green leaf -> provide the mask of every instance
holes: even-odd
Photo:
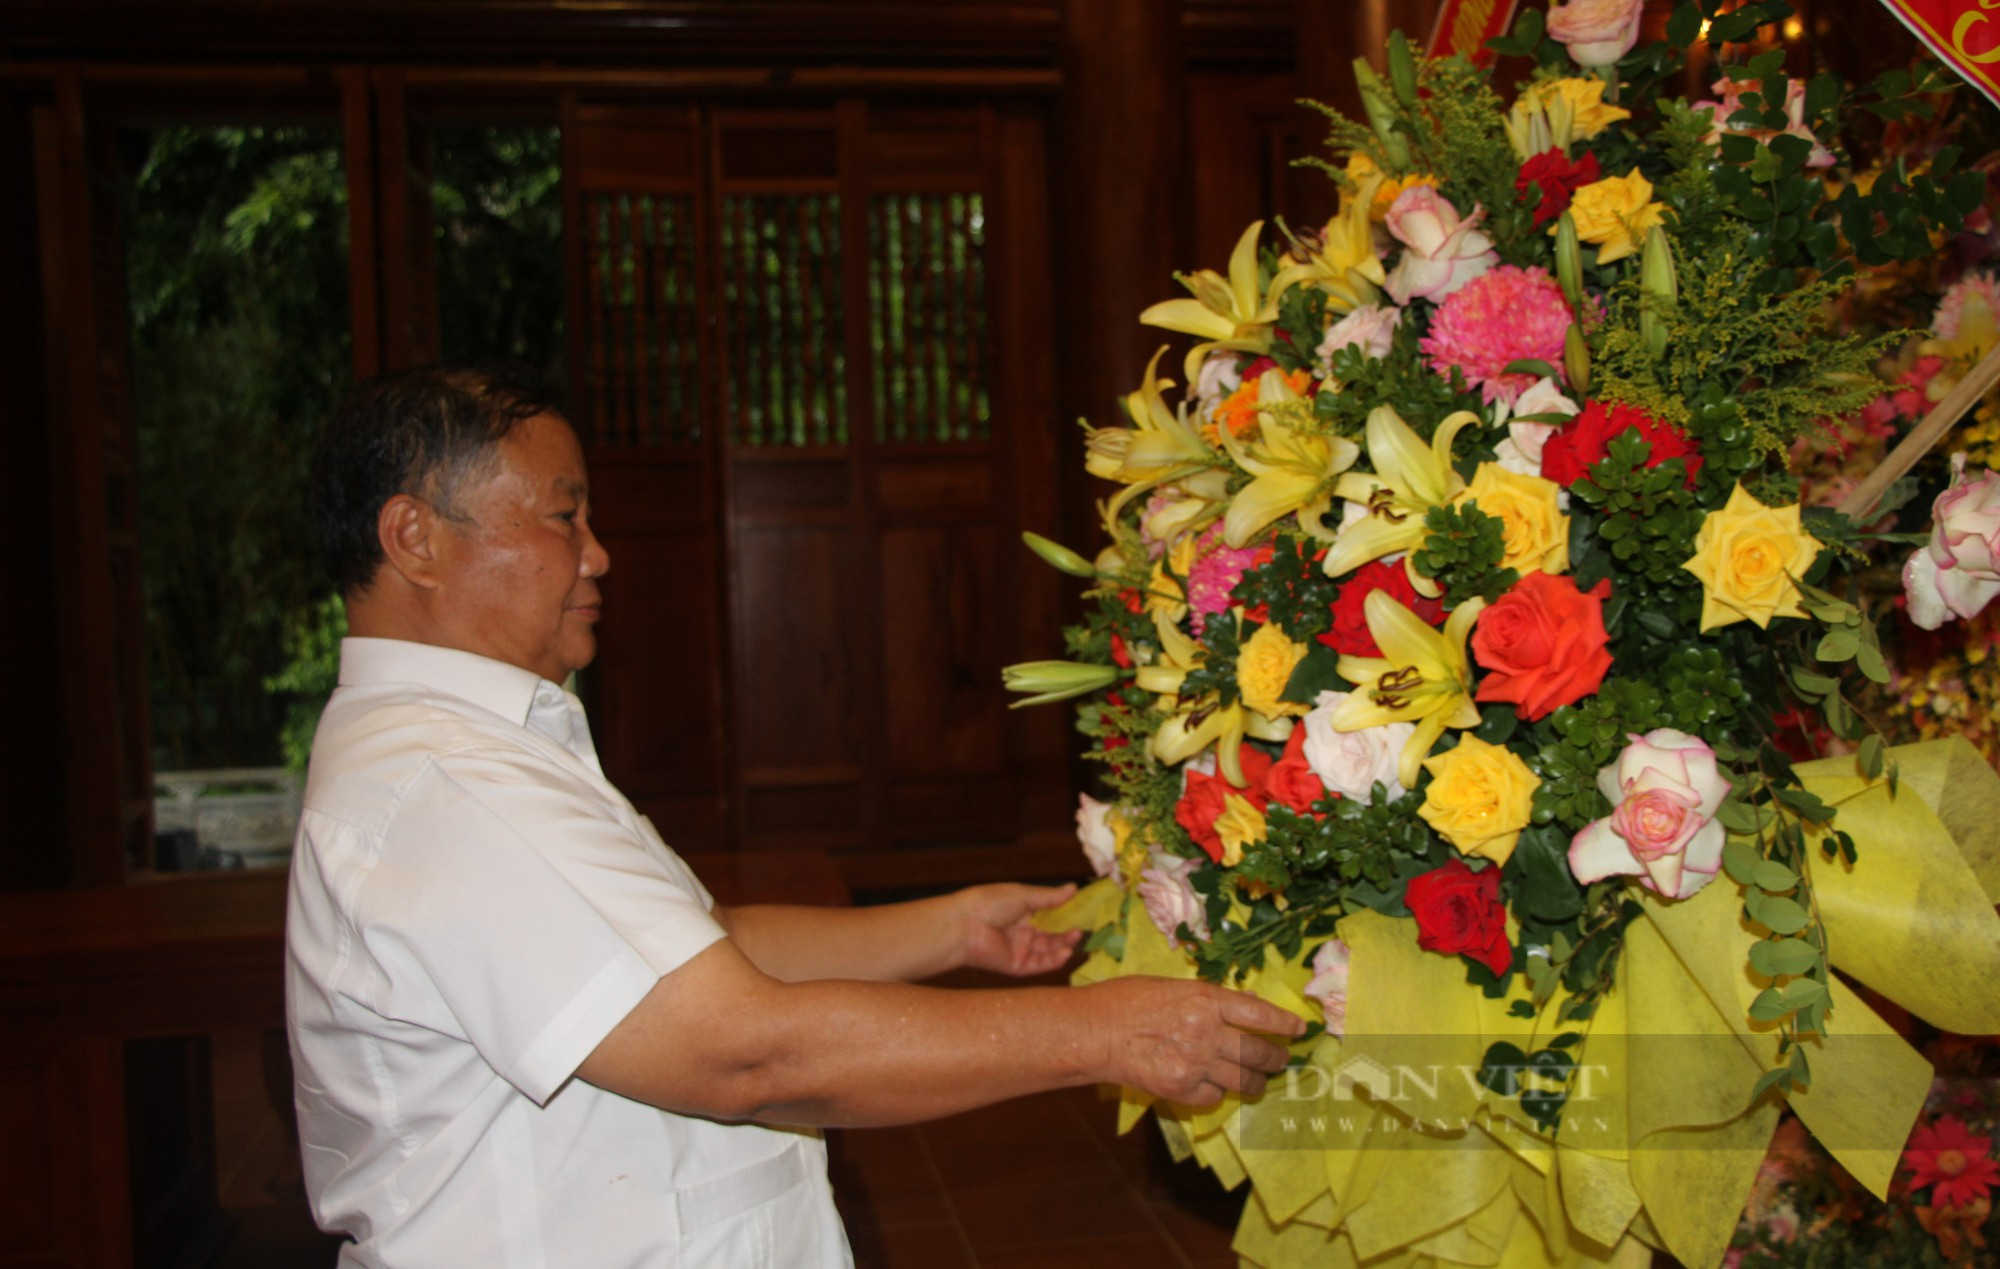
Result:
[[[1829,1001],[1829,994],[1825,985],[1814,978],[1803,977],[1795,979],[1777,990],[1788,1009],[1795,1010]]]
[[[1755,884],[1756,869],[1763,862],[1756,849],[1750,842],[1733,839],[1725,844],[1722,857],[1724,866],[1731,878],[1739,883],[1746,886]]]
[[[1809,924],[1810,919],[1805,909],[1792,899],[1772,896],[1764,899],[1757,907],[1755,918],[1775,934],[1786,935],[1797,933]]]
[[[1486,1052],[1478,1078],[1482,1085],[1504,1096],[1513,1097],[1519,1094],[1521,1074],[1528,1064],[1526,1053],[1513,1043],[1501,1041],[1493,1043]]]
[[[1792,682],[1802,695],[1811,698],[1822,697],[1837,690],[1839,685],[1837,679],[1798,667],[1792,670],[1791,675]]]
[[[1532,375],[1560,382],[1564,377],[1561,370],[1546,360],[1525,358],[1512,361],[1504,367],[1502,373],[1510,375]]]
[[[1556,923],[1571,921],[1583,911],[1583,894],[1569,869],[1566,835],[1552,824],[1524,829],[1518,838],[1511,869],[1515,877],[1514,903],[1517,909],[1543,922]]]
[[[1778,1086],[1789,1082],[1792,1074],[1788,1067],[1780,1066],[1764,1071],[1754,1084],[1751,1100],[1753,1104],[1760,1100],[1768,1092]]]
[[[1782,893],[1790,891],[1797,887],[1800,879],[1793,870],[1776,861],[1764,860],[1756,865],[1753,874],[1753,883],[1767,892]]]
[[[1339,655],[1334,649],[1315,642],[1292,672],[1281,695],[1283,701],[1313,706],[1320,691],[1343,691],[1351,687],[1337,672]]]
[[[1772,977],[1800,974],[1815,967],[1819,962],[1818,950],[1805,940],[1793,938],[1758,941],[1750,947],[1749,958],[1752,967],[1762,974]]]
[[[1820,641],[1815,650],[1815,657],[1822,662],[1843,662],[1854,658],[1860,646],[1860,638],[1857,628],[1842,626],[1830,630]]]
[[[1879,684],[1886,684],[1889,680],[1889,672],[1879,647],[1871,640],[1860,642],[1855,655],[1856,664],[1870,680]]]
[[[1771,1022],[1779,1020],[1792,1011],[1776,988],[1766,988],[1753,1000],[1748,1009],[1748,1014],[1753,1020]]]
[[[1863,739],[1860,745],[1857,756],[1859,768],[1864,777],[1871,780],[1879,778],[1884,771],[1884,742],[1880,733],[1873,733]]]

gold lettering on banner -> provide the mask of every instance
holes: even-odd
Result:
[[[1973,54],[1967,46],[1968,38],[1974,27],[1985,24],[1988,20],[1985,12],[2000,8],[2000,0],[1977,0],[1978,10],[1968,10],[1960,15],[1953,28],[1952,37],[1953,53],[1971,64],[1984,65],[2000,62],[2000,46],[1993,47],[1982,53]]]
[[[1497,0],[1467,0],[1459,10],[1452,34],[1453,51],[1471,54],[1478,50],[1482,42],[1480,38]]]

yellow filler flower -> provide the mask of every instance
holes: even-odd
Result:
[[[1482,716],[1472,699],[1473,676],[1466,650],[1466,641],[1485,601],[1471,598],[1452,612],[1442,631],[1435,629],[1386,592],[1378,589],[1366,597],[1363,614],[1383,656],[1378,658],[1343,655],[1336,666],[1341,677],[1357,686],[1334,711],[1331,722],[1338,732],[1355,732],[1393,722],[1415,722],[1417,727],[1400,754],[1398,778],[1405,788],[1415,788],[1427,754],[1447,727],[1466,729],[1479,725]]]
[[[1326,556],[1322,568],[1328,577],[1340,577],[1364,564],[1396,551],[1410,551],[1419,546],[1427,535],[1424,519],[1431,507],[1447,505],[1467,486],[1451,463],[1451,447],[1460,429],[1479,420],[1472,411],[1456,411],[1441,422],[1427,447],[1391,406],[1377,406],[1368,416],[1364,434],[1374,473],[1349,472],[1333,487],[1337,496],[1367,507],[1368,517],[1341,528]],[[1440,593],[1432,579],[1418,574],[1407,559],[1406,567],[1413,585],[1427,597]]]
[[[1269,350],[1271,328],[1278,318],[1276,294],[1266,297],[1260,287],[1257,246],[1264,222],[1256,221],[1247,228],[1232,252],[1227,280],[1210,269],[1176,276],[1194,297],[1158,302],[1140,313],[1141,323],[1195,336],[1202,340],[1188,352],[1184,370],[1190,384],[1198,378],[1200,366],[1213,349],[1261,353]]]
[[[1225,431],[1222,440],[1232,460],[1255,479],[1236,493],[1224,518],[1223,537],[1232,548],[1241,548],[1274,521],[1296,510],[1315,525],[1331,501],[1333,478],[1350,468],[1359,456],[1360,447],[1346,438],[1308,431],[1297,425],[1310,421],[1305,399],[1291,389],[1284,375],[1274,370],[1263,373],[1258,382],[1259,402],[1257,438],[1249,443]]]

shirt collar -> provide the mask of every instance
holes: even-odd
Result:
[[[466,651],[404,640],[348,636],[342,640],[339,680],[341,686],[399,683],[417,684],[458,697],[512,722],[525,725],[543,679],[528,670]]]

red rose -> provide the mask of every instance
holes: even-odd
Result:
[[[1522,202],[1531,186],[1541,189],[1541,198],[1533,211],[1533,225],[1538,228],[1562,215],[1569,207],[1575,190],[1600,180],[1600,167],[1595,154],[1586,153],[1582,160],[1572,163],[1560,148],[1552,148],[1525,161],[1517,174],[1515,185]]]
[[[1110,634],[1110,652],[1114,664],[1121,668],[1132,668],[1134,663],[1125,642],[1119,634],[1115,631]]]
[[[1478,685],[1476,700],[1515,703],[1522,720],[1535,720],[1597,691],[1612,662],[1602,615],[1602,602],[1609,597],[1609,581],[1602,581],[1589,592],[1580,591],[1571,577],[1535,572],[1526,575],[1481,614],[1469,641],[1476,658],[1490,672]]]
[[[1542,453],[1542,476],[1566,488],[1587,476],[1590,467],[1607,456],[1609,442],[1634,427],[1651,448],[1645,467],[1655,467],[1671,458],[1685,459],[1687,488],[1692,488],[1703,461],[1684,432],[1677,426],[1624,403],[1607,407],[1602,401],[1590,401],[1580,414],[1549,436]]]
[[[1504,911],[1498,901],[1500,878],[1497,866],[1475,873],[1462,860],[1455,859],[1443,866],[1409,881],[1405,900],[1419,926],[1419,947],[1445,954],[1467,954],[1482,962],[1498,976],[1507,972],[1512,962],[1512,949],[1505,930]]]
[[[1261,812],[1271,798],[1265,784],[1273,765],[1271,758],[1256,747],[1245,744],[1239,749],[1239,760],[1248,787],[1238,788],[1220,774],[1210,775],[1195,770],[1188,770],[1185,791],[1175,810],[1175,818],[1210,858],[1220,863],[1224,850],[1213,825],[1225,808],[1225,798],[1232,793],[1243,798]]]
[[[1303,726],[1294,726],[1282,757],[1268,772],[1266,787],[1271,798],[1301,815],[1308,814],[1313,804],[1327,795],[1327,791],[1304,757],[1305,730]]]
[[[1380,657],[1382,653],[1366,623],[1364,608],[1367,595],[1376,590],[1385,590],[1427,623],[1437,625],[1445,618],[1440,600],[1419,598],[1402,563],[1389,564],[1378,560],[1363,565],[1339,591],[1332,605],[1332,629],[1316,637],[1317,641],[1345,655]]]

